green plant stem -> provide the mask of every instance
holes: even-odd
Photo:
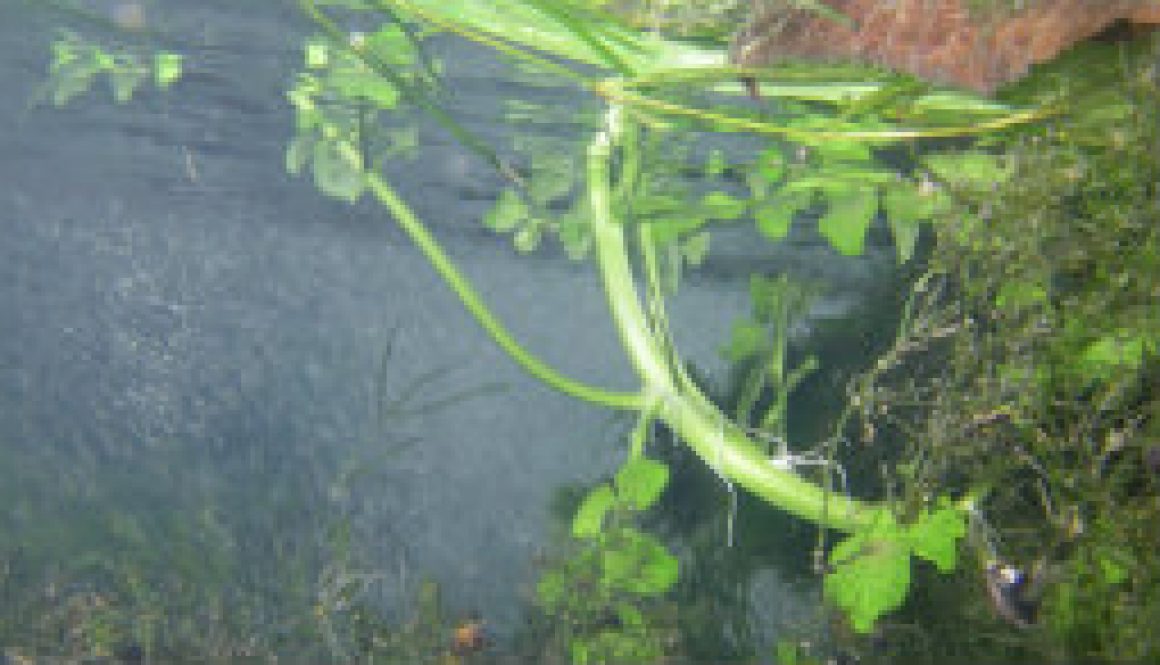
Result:
[[[651,333],[637,294],[622,227],[611,216],[610,161],[613,145],[619,138],[622,124],[629,121],[614,104],[607,113],[607,128],[597,135],[588,150],[587,174],[592,216],[591,223],[600,270],[613,319],[630,360],[644,384],[643,394],[658,396],[662,402],[657,414],[718,474],[787,512],[841,531],[849,532],[869,523],[877,509],[873,506],[855,500],[835,499],[827,510],[825,490],[792,472],[774,467],[765,453],[688,381],[682,381],[670,365],[663,348]]]
[[[579,382],[564,376],[523,348],[493,314],[422,223],[388,183],[378,173],[366,172],[368,187],[376,198],[383,204],[473,316],[498,345],[533,376],[560,392],[593,403],[624,410],[639,410],[647,404],[641,394],[613,392]]]

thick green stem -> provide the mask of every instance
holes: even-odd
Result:
[[[498,345],[531,374],[551,387],[571,396],[594,403],[619,409],[638,410],[647,404],[641,394],[613,392],[578,382],[562,375],[523,348],[490,311],[479,296],[446,255],[433,237],[406,204],[382,177],[373,172],[367,172],[367,185],[374,195],[391,213],[397,222],[424,254],[432,265],[479,323]]]
[[[645,387],[644,393],[662,400],[657,414],[718,474],[778,507],[803,518],[843,531],[852,531],[869,522],[877,508],[845,497],[831,497],[827,504],[827,493],[823,488],[773,464],[762,449],[752,441],[688,381],[679,381],[680,372],[674,371],[661,346],[651,333],[636,290],[622,227],[611,217],[610,157],[624,118],[615,104],[608,112],[606,130],[599,133],[589,147],[587,174],[592,216],[591,223],[598,261],[611,313],[625,349]]]

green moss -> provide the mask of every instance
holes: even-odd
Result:
[[[936,604],[916,598],[909,616],[919,622],[932,652],[995,658],[997,645],[1004,644],[1003,660],[1011,660],[1013,650],[1028,660],[1064,658],[1100,661],[1150,661],[1160,659],[1160,648],[1148,633],[1160,618],[1160,559],[1154,544],[1160,541],[1160,477],[1149,457],[1160,419],[1160,224],[1160,98],[1155,75],[1155,54],[1138,58],[1122,53],[1104,98],[1116,98],[1116,113],[1084,97],[1050,128],[1013,138],[1007,151],[1010,177],[992,182],[942,183],[957,204],[941,220],[914,326],[925,353],[912,353],[897,372],[881,377],[868,420],[881,431],[904,433],[907,447],[896,470],[906,506],[922,506],[926,496],[988,487],[971,555],[982,564],[992,557],[1020,564],[1043,585],[1037,623],[1025,631],[1009,627],[988,607],[980,574],[967,575]]]

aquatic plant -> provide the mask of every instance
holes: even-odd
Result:
[[[583,498],[572,521],[571,532],[576,541],[569,554],[545,569],[536,587],[536,604],[553,623],[548,640],[569,655],[573,663],[653,662],[673,653],[674,631],[659,600],[677,581],[678,563],[661,542],[634,526],[635,516],[656,504],[668,480],[668,468],[658,462],[641,457],[629,461],[617,473],[613,483],[600,483]]]
[[[906,506],[837,495],[832,488],[841,468],[832,457],[851,417],[873,411],[872,394],[860,389],[830,438],[811,450],[785,440],[786,395],[809,366],[787,367],[782,344],[762,335],[781,315],[764,309],[752,325],[736,329],[733,355],[760,359],[750,390],[777,394],[773,407],[749,421],[758,400],[748,399],[750,413],[724,414],[691,379],[669,328],[665,305],[683,270],[696,265],[708,250],[712,223],[750,218],[764,238],[781,240],[801,211],[822,210],[816,228],[840,256],[862,253],[872,221],[884,212],[900,263],[914,258],[922,225],[960,212],[964,190],[1000,186],[1013,176],[1003,152],[1021,127],[1067,111],[1075,98],[1054,87],[1029,91],[1016,105],[934,87],[909,76],[853,65],[785,64],[760,70],[726,65],[722,45],[689,43],[644,33],[602,3],[559,0],[481,0],[454,4],[433,0],[303,0],[302,7],[321,32],[306,42],[304,65],[289,96],[298,123],[285,160],[291,172],[310,171],[322,192],[351,202],[368,195],[384,206],[485,330],[516,362],[545,384],[578,399],[637,414],[625,474],[645,468],[644,445],[656,420],[672,430],[726,483],[820,527],[826,596],[847,612],[855,630],[865,633],[907,597],[915,561],[925,560],[944,573],[956,568],[960,543],[983,498],[995,488],[984,473],[962,488],[933,484]],[[526,253],[555,237],[571,257],[595,261],[622,346],[641,383],[635,392],[616,392],[570,379],[532,354],[508,332],[392,184],[383,165],[414,148],[414,135],[381,125],[406,108],[426,114],[498,173],[507,185],[483,223]],[[532,157],[524,170],[461,125],[438,101],[439,68],[425,52],[424,36],[451,33],[487,46],[528,70],[574,84],[600,105],[585,146],[563,158]],[[631,504],[634,484],[601,485],[582,504],[573,533],[596,551],[570,573],[645,596],[666,590],[671,570],[661,549],[641,533],[604,518]],[[741,174],[744,195],[720,185],[707,192],[681,196],[662,175],[667,163],[659,144],[701,134],[745,134],[755,142],[753,161],[727,165],[719,155],[703,164],[706,175]],[[1155,352],[1155,340],[1130,328],[1114,328],[1093,339],[1076,329],[1072,368],[1089,380],[1127,366],[1141,368]],[[897,340],[856,388],[869,388],[913,350],[913,340],[947,338],[959,325],[929,327],[921,288],[904,315]],[[596,643],[578,633],[573,642],[577,661],[615,656],[644,643]],[[1044,288],[1025,283],[1007,290],[1001,303],[1043,301]],[[975,219],[959,217],[940,226],[939,233],[968,237],[980,227]],[[378,30],[355,33],[346,31],[340,18],[352,12],[375,19]],[[539,593],[548,605],[568,605],[551,581]],[[639,623],[628,606],[614,605],[621,626]],[[845,536],[832,548],[824,540],[829,529]],[[758,279],[754,293],[772,288]],[[1041,384],[1055,379],[1031,373]]]
[[[863,390],[866,417],[880,432],[906,433],[897,468],[905,504],[921,505],[922,497],[977,483],[990,487],[972,516],[973,546],[965,551],[973,559],[1011,571],[1011,582],[998,599],[985,597],[980,580],[962,582],[957,604],[941,606],[945,624],[930,619],[940,612],[937,602],[922,605],[934,641],[961,654],[1013,639],[1009,632],[1018,631],[1027,662],[1064,656],[1105,661],[1148,661],[1158,657],[1154,641],[1142,638],[1160,610],[1156,597],[1157,481],[1152,455],[1157,417],[1157,282],[1160,239],[1155,224],[1158,202],[1156,47],[1145,42],[1131,49],[1099,44],[1081,54],[1086,68],[1069,82],[1082,101],[1042,133],[1024,138],[1007,148],[1006,177],[996,183],[957,182],[952,218],[937,226],[939,238],[928,265],[922,319],[943,322],[918,332],[911,353]],[[963,602],[964,587],[977,589],[973,602]]]
[[[426,2],[390,3],[390,13],[487,43],[529,67],[568,77],[606,101],[607,109],[583,157],[585,196],[573,203],[575,213],[549,218],[537,172],[529,180],[487,148],[478,149],[511,183],[486,223],[495,230],[513,232],[517,249],[530,251],[552,230],[574,257],[593,254],[601,273],[612,316],[643,387],[635,394],[610,393],[563,377],[521,347],[490,313],[414,214],[379,172],[365,170],[357,145],[337,140],[334,149],[348,169],[364,178],[367,191],[385,205],[494,339],[535,376],[569,395],[642,414],[631,447],[638,456],[650,421],[658,418],[680,435],[721,477],[792,513],[842,531],[863,534],[831,561],[838,571],[878,564],[892,566],[888,596],[869,589],[831,596],[858,616],[857,626],[868,631],[875,617],[897,605],[905,594],[912,555],[953,567],[954,543],[964,532],[965,513],[950,504],[940,504],[928,520],[895,529],[891,509],[851,499],[829,502],[827,487],[805,480],[790,457],[772,455],[727,415],[720,412],[688,378],[667,328],[663,294],[682,264],[704,252],[708,222],[751,215],[767,237],[782,238],[795,212],[820,202],[829,208],[819,221],[820,232],[843,254],[858,254],[883,192],[901,259],[910,258],[921,220],[946,202],[917,169],[904,174],[875,160],[875,149],[907,140],[994,132],[1044,114],[1039,108],[1020,109],[925,87],[906,78],[859,69],[802,67],[758,74],[771,79],[762,90],[789,109],[785,116],[771,119],[746,111],[737,98],[745,91],[732,79],[741,73],[724,66],[710,66],[712,54],[679,43],[640,37],[611,18],[566,2],[548,13],[532,3],[446,7]],[[652,187],[646,149],[651,136],[666,136],[678,128],[777,136],[750,172],[748,200],[723,191],[706,192],[692,208]],[[392,65],[365,40],[354,44],[318,3],[304,3],[336,49],[350,49],[370,71],[400,82],[400,92],[426,106],[431,96],[407,80],[409,68]],[[629,78],[598,79],[537,54],[541,51],[608,68]],[[644,308],[637,293],[625,231],[634,231],[646,291]],[[960,171],[975,172],[984,161],[976,152],[941,156]],[[719,101],[681,99],[681,90],[701,89],[725,96]],[[836,576],[852,589],[867,583],[865,575]],[[891,553],[886,559],[865,556],[866,549]],[[408,58],[412,66],[420,61],[417,43]],[[569,192],[572,184],[555,182],[555,191]],[[674,62],[701,63],[697,67],[672,68]],[[445,114],[436,119],[461,131]]]

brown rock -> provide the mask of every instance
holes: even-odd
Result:
[[[731,49],[731,60],[738,65],[759,67],[787,59],[870,62],[903,71],[931,81],[970,88],[985,93],[1024,75],[1032,64],[1049,61],[1078,42],[1100,33],[1118,20],[1141,24],[1160,24],[1160,0],[1027,0],[1021,10],[971,11],[968,0],[819,0],[852,20],[845,23],[784,1],[755,0],[751,22],[735,36]]]

